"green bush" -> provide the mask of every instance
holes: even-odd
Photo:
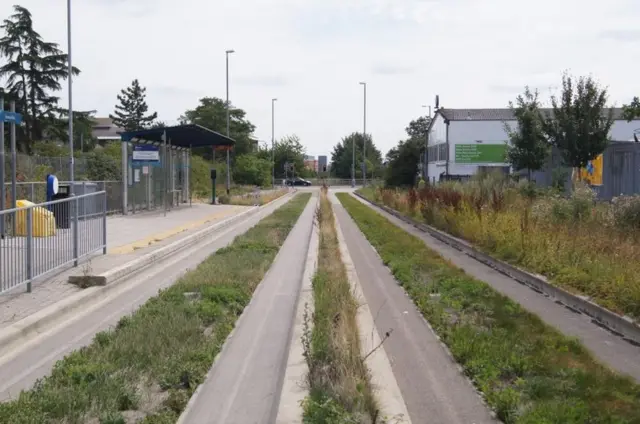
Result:
[[[86,154],[86,176],[89,181],[116,181],[121,179],[121,165],[117,159],[101,151],[96,151]]]
[[[233,173],[234,183],[241,184],[265,187],[271,185],[271,162],[251,154],[239,156],[236,160],[235,166]]]

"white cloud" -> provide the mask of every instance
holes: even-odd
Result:
[[[563,71],[593,75],[610,88],[611,100],[619,105],[640,94],[640,84],[634,62],[640,43],[637,34],[640,6],[635,0],[611,0],[605,4],[591,0],[540,0],[533,2],[502,0],[224,0],[211,2],[196,0],[75,0],[73,6],[73,63],[83,71],[74,83],[74,101],[79,109],[96,109],[104,116],[113,110],[117,92],[136,77],[147,87],[150,106],[165,121],[173,122],[185,109],[195,106],[200,96],[225,96],[225,49],[237,50],[231,57],[231,98],[257,126],[258,138],[271,139],[271,98],[276,97],[276,136],[297,132],[312,155],[327,154],[341,137],[362,127],[362,89],[358,81],[368,82],[368,130],[381,150],[386,151],[402,138],[408,121],[423,113],[422,104],[432,103],[436,93],[446,107],[504,107],[525,84],[538,88],[544,98],[559,83]],[[33,12],[36,28],[46,39],[58,42],[66,51],[66,2],[46,0],[24,0],[20,3]],[[1,3],[0,18],[10,14],[12,2]]]

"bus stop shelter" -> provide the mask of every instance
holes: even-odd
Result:
[[[190,202],[191,158],[192,148],[206,147],[231,149],[235,144],[234,140],[207,128],[193,124],[182,125],[130,131],[120,133],[122,144],[122,204],[124,213],[156,209],[161,206],[165,212],[182,203]]]

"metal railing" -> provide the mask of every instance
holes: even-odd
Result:
[[[13,289],[23,284],[27,283],[27,291],[31,292],[31,284],[34,279],[71,264],[77,266],[80,259],[101,251],[106,255],[107,229],[107,196],[105,190],[94,193],[86,194],[58,200],[0,211],[0,288],[0,293]]]
[[[109,214],[116,213],[122,213],[122,181],[75,181],[74,191],[78,194],[87,194],[92,192],[105,191],[107,196],[107,211]],[[16,182],[16,200],[27,200],[33,203],[42,203],[46,201],[46,182]],[[5,184],[5,193],[7,193],[7,197],[11,197],[12,186],[10,182]],[[70,181],[59,181],[60,186],[70,185]],[[10,203],[4,207],[12,207]]]

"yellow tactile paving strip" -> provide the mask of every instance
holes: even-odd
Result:
[[[127,244],[108,249],[108,254],[117,255],[128,254],[140,249],[147,247],[183,232],[202,226],[210,222],[220,220],[226,218],[246,209],[246,207],[235,207],[237,208],[228,209],[223,212],[219,212],[202,219],[190,222],[176,227],[172,229],[157,233],[143,239]]]

